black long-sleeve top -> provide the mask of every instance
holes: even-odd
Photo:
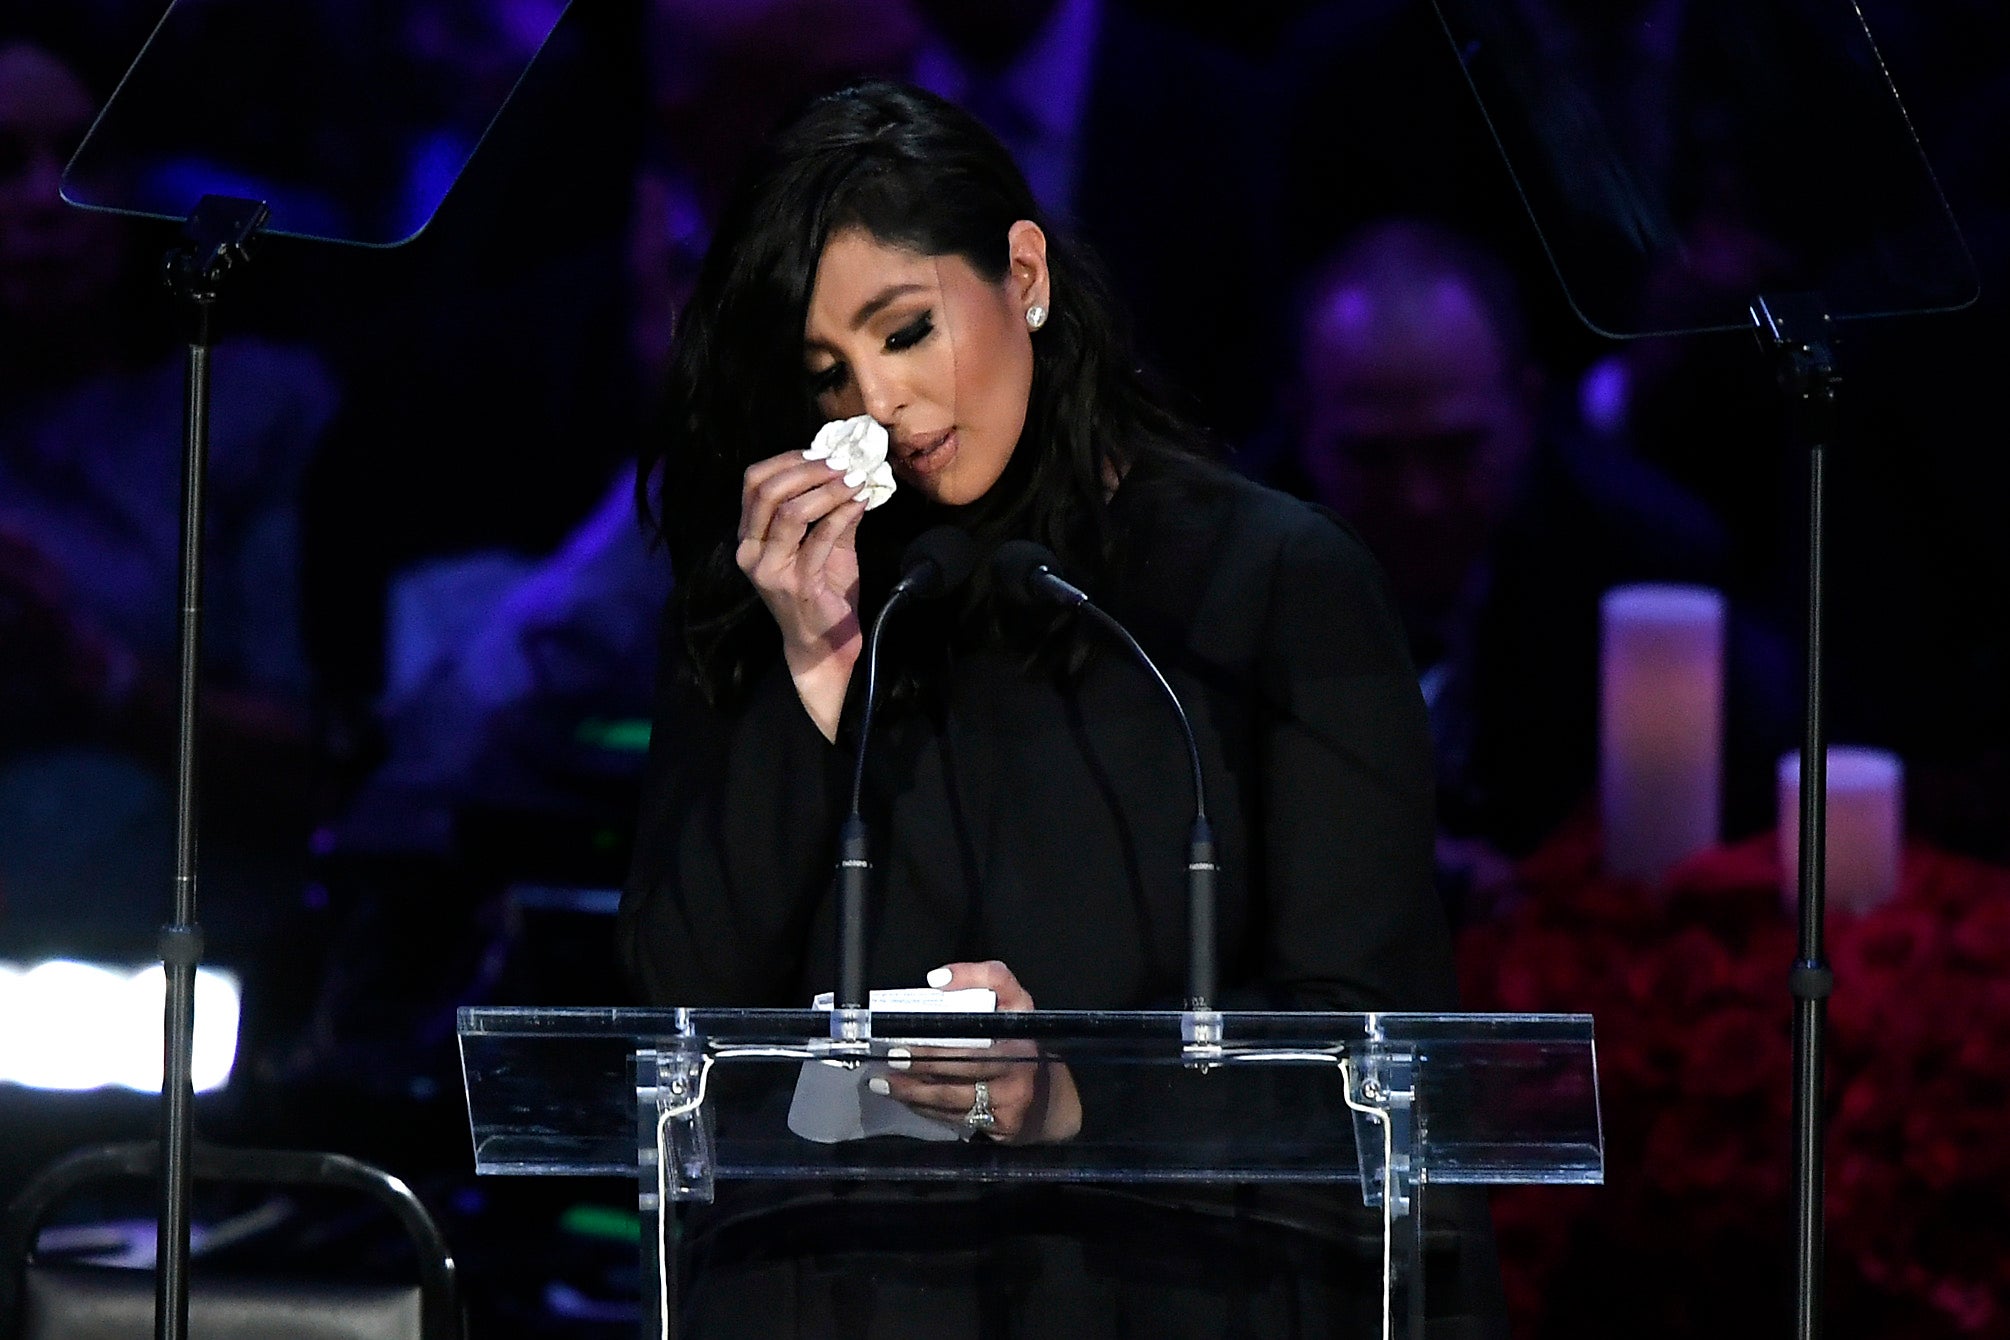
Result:
[[[1220,857],[1219,956],[1223,1005],[1291,1009],[1450,1009],[1455,999],[1448,932],[1432,886],[1432,785],[1426,715],[1398,620],[1376,565],[1353,534],[1329,514],[1210,466],[1137,466],[1109,503],[1117,547],[1113,579],[1093,594],[1139,638],[1183,698],[1197,734]],[[1120,647],[1109,646],[1072,677],[1028,670],[1023,652],[1003,647],[961,652],[931,691],[879,709],[870,746],[865,810],[874,856],[867,985],[912,987],[943,962],[997,958],[1008,965],[1042,1008],[1177,1008],[1186,969],[1185,854],[1194,797],[1180,732],[1160,691]],[[800,1008],[836,984],[834,860],[853,756],[848,722],[832,745],[811,720],[778,658],[731,713],[706,706],[668,648],[621,936],[629,971],[652,1003]]]

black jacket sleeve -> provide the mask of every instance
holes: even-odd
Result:
[[[1397,616],[1378,567],[1349,529],[1331,517],[1306,508],[1280,547],[1259,649],[1259,690],[1265,699],[1259,761],[1262,977],[1296,1009],[1445,1010],[1457,1008],[1449,930],[1432,885],[1433,791],[1427,716]]]
[[[843,803],[844,753],[825,739],[802,705],[785,666],[778,660],[753,683],[743,703],[729,714],[715,710],[668,664],[661,678],[632,864],[620,911],[619,941],[632,984],[649,1003],[686,1006],[807,1006],[793,997],[816,909],[830,894],[837,822]]]

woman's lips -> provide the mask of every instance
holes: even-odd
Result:
[[[925,438],[899,444],[896,461],[903,470],[918,476],[926,476],[944,469],[953,461],[957,447],[956,431],[953,427]]]

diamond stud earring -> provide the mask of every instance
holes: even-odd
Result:
[[[1044,306],[1035,305],[1027,309],[1025,315],[1026,322],[1030,330],[1038,330],[1046,323],[1048,313]]]

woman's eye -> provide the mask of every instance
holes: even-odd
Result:
[[[913,347],[932,332],[932,314],[925,313],[888,336],[885,343],[888,351],[899,351]]]
[[[820,396],[836,392],[843,386],[845,378],[844,364],[834,363],[828,368],[810,373],[810,386],[813,395]]]

